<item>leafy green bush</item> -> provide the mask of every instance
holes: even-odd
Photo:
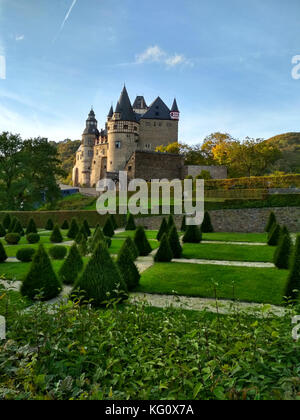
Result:
[[[6,235],[6,231],[3,226],[4,225],[0,224],[0,237],[4,237]]]
[[[8,229],[11,223],[11,219],[9,214],[7,213],[6,213],[3,219],[3,223],[2,221],[3,226],[6,230]]]
[[[288,269],[293,246],[291,238],[289,234],[284,233],[280,235],[279,243],[276,249],[274,256],[274,263],[277,268],[282,269]]]
[[[206,211],[204,215],[204,219],[201,228],[202,233],[210,233],[214,232],[214,230],[209,213]]]
[[[62,260],[66,257],[67,253],[67,249],[65,246],[61,246],[57,245],[59,246],[54,246],[49,249],[49,255],[50,255],[52,259],[57,260]]]
[[[29,233],[26,237],[28,243],[33,244],[35,244],[39,242],[40,240],[40,236],[36,233]]]
[[[273,225],[273,227],[268,236],[268,245],[271,246],[276,246],[278,245],[281,233],[281,229],[280,225],[276,224],[277,225]]]
[[[76,282],[78,275],[82,269],[84,265],[82,258],[79,252],[76,244],[74,244],[70,249],[69,253],[59,271],[59,277],[62,282],[63,283],[67,285],[72,285]]]
[[[7,259],[7,255],[4,247],[2,243],[2,241],[0,241],[0,263],[4,263]]]
[[[168,224],[165,218],[163,218],[159,231],[156,238],[159,242],[160,241],[163,235],[164,234],[168,232]]]
[[[74,286],[73,295],[76,298],[82,298],[83,301],[89,301],[92,305],[97,307],[102,306],[105,301],[115,298],[120,298],[121,300],[126,297],[127,287],[119,270],[109,254],[108,250],[104,243],[100,242],[97,247],[95,252],[89,261],[81,276],[77,280]],[[120,294],[116,291],[119,290]]]
[[[51,262],[42,244],[38,249],[33,258],[29,273],[26,276],[22,284],[21,289],[21,294],[31,299],[35,299],[37,297],[42,300],[49,300],[58,296],[62,289],[61,284],[56,275],[52,267]]]
[[[38,233],[36,225],[33,219],[34,218],[31,218],[28,223],[26,231],[26,235],[29,235],[31,233],[37,234]]]
[[[202,240],[202,233],[199,227],[195,225],[189,225],[184,235],[183,240],[184,243],[200,243]]]
[[[69,228],[69,224],[67,220],[64,220],[63,224],[61,225],[61,229],[64,230],[68,230]]]
[[[177,231],[176,226],[173,226],[170,231],[168,235],[168,238],[171,249],[172,250],[173,258],[178,259],[180,259],[182,256],[182,247],[180,243],[179,237]]]
[[[27,247],[25,248],[20,249],[17,251],[16,258],[20,261],[25,263],[27,262],[31,262],[36,251],[34,248]]]
[[[46,222],[45,229],[48,231],[52,231],[54,227],[54,224],[52,219],[48,219],[47,224]]]
[[[132,291],[138,286],[140,278],[139,272],[134,262],[134,259],[132,255],[132,250],[128,247],[128,243],[125,241],[118,255],[117,264],[125,282],[127,286],[128,291]]]
[[[278,224],[277,223],[276,217],[274,213],[275,212],[271,212],[269,216],[269,217],[265,230],[268,234],[269,233],[273,230],[274,225]]]
[[[127,237],[124,243],[125,245],[125,242],[127,247],[130,251],[132,256],[133,261],[134,261],[138,258],[139,254],[139,252],[134,242],[131,238],[132,237]]]
[[[63,237],[61,233],[58,225],[55,225],[53,229],[52,233],[50,237],[50,241],[53,243],[62,243],[63,241]]]
[[[105,223],[103,230],[104,235],[111,238],[113,237],[115,233],[114,230],[113,221],[112,223],[111,217],[108,217]]]
[[[295,247],[291,262],[291,264],[290,273],[288,278],[284,296],[288,299],[290,299],[290,303],[294,303],[298,301],[300,294],[300,235],[298,235],[297,238]]]
[[[155,262],[167,263],[172,261],[173,256],[172,249],[171,249],[167,234],[165,232],[162,237],[161,239],[160,246],[154,258]]]
[[[139,256],[145,256],[149,255],[152,251],[152,249],[146,236],[144,228],[141,226],[139,226],[136,231],[135,234],[134,238],[134,242],[139,252]]]
[[[16,233],[9,233],[5,235],[5,241],[6,241],[8,245],[16,245],[20,242],[21,238],[20,234]]]
[[[70,228],[67,235],[69,239],[71,239],[75,240],[76,237],[79,231],[79,227],[76,219],[74,217],[71,222]]]
[[[136,230],[136,226],[134,218],[132,214],[130,212],[127,219],[127,221],[125,229],[127,231],[134,231]]]

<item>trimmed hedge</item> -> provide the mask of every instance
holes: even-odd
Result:
[[[6,231],[3,225],[1,223],[0,226],[0,237],[4,237],[6,235]]]
[[[16,233],[9,233],[5,235],[5,241],[6,241],[8,245],[16,245],[20,242],[21,238],[20,234]]]
[[[48,219],[48,220],[45,226],[45,230],[52,231],[54,227],[54,223],[52,219]]]
[[[7,255],[4,247],[2,243],[2,241],[0,241],[0,263],[4,263],[7,259]]]
[[[168,224],[165,218],[163,218],[159,231],[156,238],[159,242],[160,241],[162,237],[165,233],[168,233]]]
[[[82,269],[84,265],[82,258],[79,252],[76,244],[74,244],[70,249],[69,253],[59,271],[59,277],[62,282],[63,283],[67,285],[71,285],[75,283],[77,279],[78,275]]]
[[[115,234],[114,229],[113,222],[110,216],[107,219],[103,228],[103,232],[105,236],[112,238]]]
[[[173,253],[169,242],[167,234],[166,233],[162,235],[160,246],[154,258],[155,262],[167,263],[171,261],[173,257]]]
[[[281,229],[280,225],[276,224],[275,224],[269,234],[268,238],[268,242],[267,242],[269,246],[277,246],[279,242],[281,234]]]
[[[300,235],[298,235],[291,263],[291,267],[285,291],[285,296],[287,299],[291,299],[291,303],[296,303],[296,301],[298,301],[300,293]]]
[[[69,224],[67,220],[64,220],[64,221],[61,226],[61,229],[64,230],[69,230]]]
[[[139,252],[134,242],[131,237],[127,237],[127,238],[124,243],[130,251],[132,256],[133,261],[134,261],[138,258],[139,254]]]
[[[53,243],[62,243],[63,241],[63,237],[61,233],[58,225],[55,225],[53,229],[52,233],[50,237],[50,241]]]
[[[136,226],[135,222],[134,217],[130,212],[127,219],[127,221],[125,229],[127,231],[134,231],[136,230]]]
[[[214,231],[214,230],[209,213],[206,211],[204,214],[204,219],[202,223],[201,228],[202,233],[213,233]]]
[[[187,227],[186,222],[186,216],[183,216],[181,226],[181,232],[185,232]]]
[[[292,241],[290,235],[285,233],[282,233],[280,238],[279,243],[274,255],[274,263],[277,268],[282,269],[288,269],[289,267],[290,260],[293,247]]]
[[[183,238],[183,242],[186,243],[200,243],[202,240],[202,233],[199,227],[195,225],[190,225],[186,227],[188,228],[187,229]]]
[[[77,220],[74,217],[71,222],[69,230],[67,235],[69,239],[71,239],[75,240],[76,237],[79,231],[79,228]]]
[[[267,224],[265,228],[265,232],[270,233],[272,230],[275,224],[276,226],[277,222],[276,217],[274,213],[275,212],[271,212],[269,216]]]
[[[39,242],[40,240],[40,236],[36,233],[29,233],[26,237],[28,243],[33,244],[35,244]]]
[[[7,230],[9,227],[11,222],[11,218],[9,214],[7,213],[6,213],[3,218],[2,223],[5,229]]]
[[[42,300],[49,300],[54,298],[58,296],[62,289],[62,286],[56,275],[54,271],[50,260],[42,244],[38,249],[33,258],[33,261],[31,265],[30,270],[23,282],[21,288],[21,294],[31,299],[35,299],[37,296]]]
[[[171,249],[172,250],[173,258],[178,259],[180,259],[182,256],[182,246],[181,246],[176,226],[173,226],[170,231],[168,235],[168,238]]]
[[[90,237],[91,235],[91,231],[88,223],[86,219],[85,219],[83,223],[83,227],[84,227],[86,233],[86,237]],[[114,220],[113,218],[112,220]]]
[[[300,187],[300,175],[296,174],[291,174],[289,175],[275,176],[255,177],[239,178],[219,180],[207,180],[205,183],[205,189],[211,190],[212,189],[235,189],[258,189],[281,188]]]
[[[144,228],[141,226],[139,226],[136,231],[135,234],[134,238],[134,242],[139,252],[139,256],[148,256],[152,251],[152,249],[148,240],[146,236]]]
[[[132,291],[139,285],[140,277],[141,277],[137,268],[134,262],[134,259],[132,254],[132,250],[129,247],[127,242],[125,241],[118,255],[117,260],[117,264],[119,268],[125,282],[127,286],[128,291]]]
[[[24,236],[25,234],[25,233],[19,220],[17,220],[13,230],[13,233],[17,233],[21,235],[19,236]]]
[[[30,262],[31,262],[36,251],[34,248],[27,247],[25,248],[20,249],[17,251],[16,258],[20,261],[25,263]]]
[[[167,228],[168,234],[174,225],[176,227],[173,215],[171,214],[170,214],[168,219]]]
[[[38,233],[36,225],[33,219],[34,218],[31,218],[28,223],[27,225],[26,234],[27,235],[31,233],[37,234]]]
[[[52,259],[57,260],[62,260],[66,257],[67,253],[68,252],[66,247],[65,246],[61,246],[57,245],[59,246],[54,246],[49,249],[49,255],[50,255]]]

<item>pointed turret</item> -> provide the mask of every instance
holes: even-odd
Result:
[[[179,112],[179,110],[176,99],[175,97],[171,110],[171,112]]]
[[[170,114],[171,119],[175,120],[179,120],[180,116],[180,112],[177,104],[176,97],[174,100]]]
[[[123,121],[131,121],[136,122],[136,117],[131,104],[125,85],[124,87],[119,100],[116,107],[115,114],[119,114],[120,120]]]
[[[86,127],[83,134],[85,135],[89,134],[93,134],[97,137],[99,137],[99,132],[97,127],[97,123],[98,123],[95,117],[95,113],[93,109],[91,109],[91,110],[86,121]]]
[[[113,106],[111,106],[111,107],[108,114],[108,119],[111,119],[112,118],[114,113]]]

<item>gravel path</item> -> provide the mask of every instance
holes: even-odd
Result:
[[[172,262],[175,263],[191,264],[206,265],[214,265],[227,266],[240,267],[261,268],[274,268],[275,266],[273,263],[255,262],[230,261],[207,260],[197,259],[173,259]]]

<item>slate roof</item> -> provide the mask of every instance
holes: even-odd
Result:
[[[127,91],[125,85],[124,87],[119,100],[115,111],[116,113],[120,113],[120,120],[123,121],[130,121],[137,122],[136,115],[133,110]]]
[[[169,120],[171,119],[170,114],[170,110],[160,97],[158,97],[150,106],[148,110],[142,117],[144,119],[154,119],[165,120]]]
[[[137,96],[135,100],[133,105],[133,109],[139,109],[141,110],[146,109],[148,108],[145,100],[143,96]]]
[[[172,112],[179,112],[179,110],[176,99],[175,98],[172,106],[171,111]]]
[[[111,107],[108,114],[108,118],[112,118],[113,116],[114,111],[113,110],[113,106],[111,106]]]

